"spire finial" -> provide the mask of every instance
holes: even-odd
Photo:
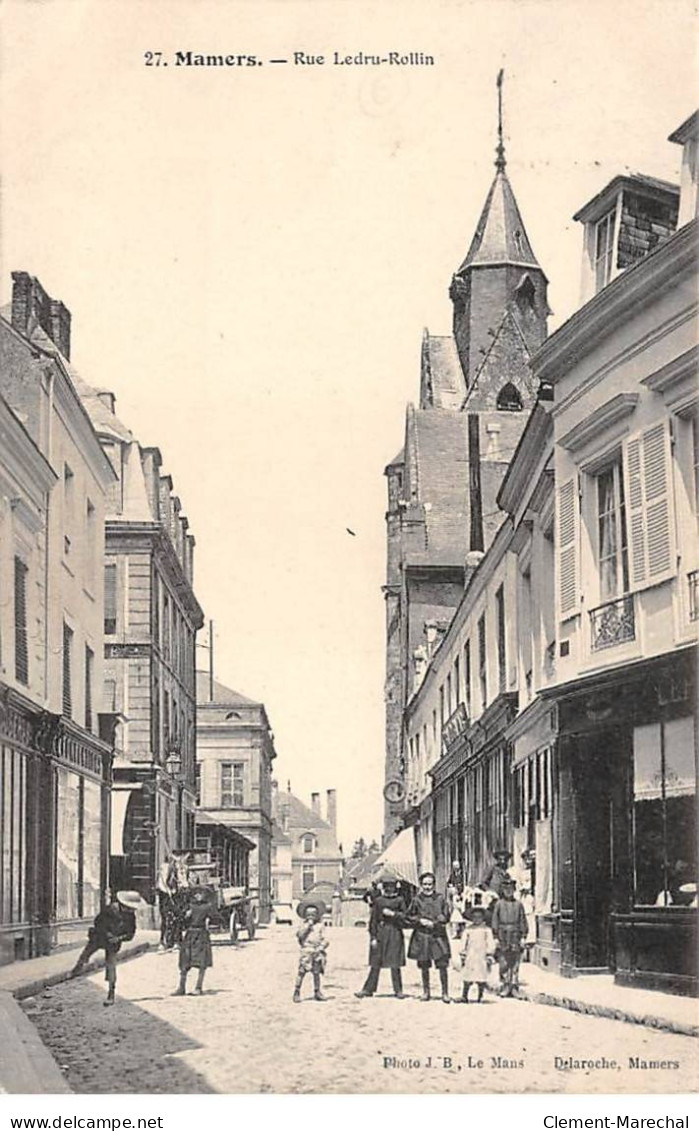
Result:
[[[496,151],[496,158],[495,165],[498,172],[503,172],[506,166],[505,151],[503,139],[502,91],[504,75],[504,71],[502,67],[498,73],[496,82],[498,93],[498,143]]]

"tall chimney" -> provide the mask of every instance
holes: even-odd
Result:
[[[336,789],[327,789],[327,821],[335,833],[337,828],[337,812]]]
[[[71,313],[60,300],[50,299],[50,336],[52,340],[66,359],[70,361],[71,335]]]
[[[314,815],[320,818],[321,815],[320,810],[320,794],[316,792],[311,794],[311,805]]]
[[[30,336],[37,323],[57,347],[66,359],[70,359],[71,314],[60,300],[53,300],[44,289],[39,280],[25,272],[17,271],[12,273],[13,284],[11,321],[14,328],[26,336]]]

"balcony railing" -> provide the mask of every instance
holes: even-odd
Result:
[[[689,617],[690,621],[697,621],[699,618],[699,570],[694,570],[688,574]]]
[[[591,648],[593,652],[618,645],[635,639],[635,624],[633,596],[627,594],[590,611],[591,639]]]

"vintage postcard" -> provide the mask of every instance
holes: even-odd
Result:
[[[687,0],[413,0],[267,0],[5,0],[0,87],[0,1040],[0,1092],[57,1094],[408,1093],[682,1095],[698,1079],[696,630],[699,623],[697,300],[698,137],[695,5]]]

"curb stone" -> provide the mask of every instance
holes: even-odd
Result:
[[[574,1012],[610,1019],[695,1038],[699,1037],[699,1025],[693,1025],[649,1015],[641,1015],[609,1006],[601,1005],[541,991],[528,991],[520,987],[517,995],[518,999],[551,1006],[564,1008]]]

